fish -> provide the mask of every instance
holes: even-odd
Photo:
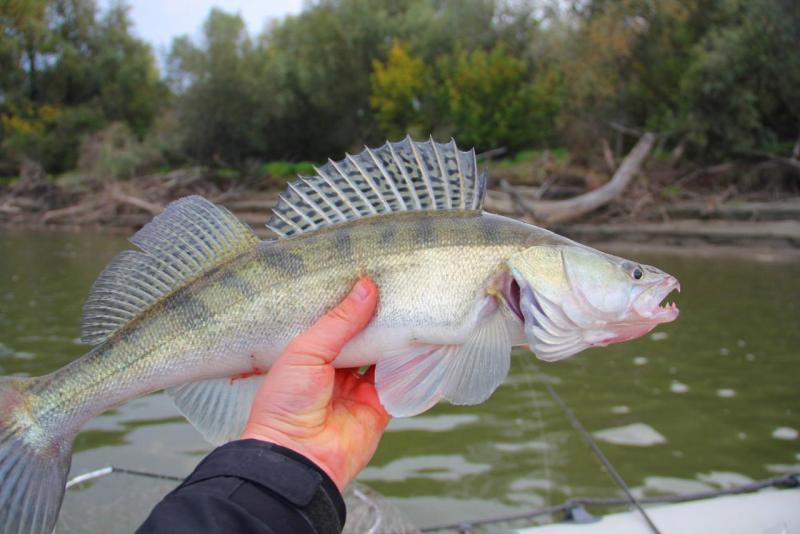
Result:
[[[49,533],[54,529],[63,496],[75,436],[90,419],[129,400],[165,389],[181,412],[212,445],[237,439],[248,417],[250,405],[266,373],[287,344],[340,301],[359,277],[370,276],[379,288],[379,303],[370,324],[346,345],[332,364],[343,369],[375,365],[375,384],[381,403],[393,417],[414,416],[442,401],[460,405],[478,404],[489,398],[509,372],[512,347],[526,345],[540,360],[557,361],[587,349],[636,338],[678,316],[678,307],[661,303],[679,284],[676,278],[656,268],[610,255],[535,226],[483,210],[487,174],[479,171],[474,150],[463,151],[456,144],[407,138],[315,167],[315,176],[300,176],[281,194],[267,226],[276,236],[264,241],[226,209],[195,195],[174,202],[129,239],[138,249],[120,252],[97,278],[84,305],[80,339],[92,349],[69,364],[42,377],[0,377],[0,531],[7,533]]]

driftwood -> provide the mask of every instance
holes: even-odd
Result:
[[[110,187],[110,195],[112,199],[120,203],[125,204],[142,209],[149,212],[154,215],[156,215],[162,212],[164,208],[164,206],[160,204],[150,202],[144,199],[124,193],[119,189],[115,187]]]
[[[39,222],[43,224],[50,222],[56,221],[60,219],[72,217],[95,209],[102,203],[95,198],[91,198],[86,201],[81,203],[63,208],[49,210],[42,215]]]
[[[508,149],[505,147],[498,147],[500,148],[491,149],[476,155],[476,160],[482,161],[486,160],[490,160],[506,154]]]
[[[728,202],[711,206],[705,201],[689,201],[679,202],[662,207],[663,212],[671,217],[687,219],[704,219],[711,218],[729,220],[754,221],[800,220],[800,198],[786,200],[765,202],[740,201]]]
[[[606,138],[601,138],[601,144],[604,160],[609,172],[613,172],[617,167],[614,155],[612,150],[610,144]]]
[[[548,201],[543,200],[533,201],[526,199],[515,191],[513,187],[503,183],[501,187],[508,192],[516,195],[515,201],[534,219],[545,224],[561,223],[575,219],[608,203],[621,195],[632,180],[639,172],[645,160],[653,148],[656,140],[655,133],[644,133],[630,153],[626,156],[610,181],[597,189],[566,200]]]

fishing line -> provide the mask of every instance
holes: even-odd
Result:
[[[551,442],[548,437],[545,427],[542,405],[542,401],[539,397],[538,392],[532,387],[530,388],[535,394],[533,397],[533,405],[540,430],[539,434],[544,444],[544,448],[542,452],[543,464],[543,470],[546,483],[545,494],[545,505],[549,506],[552,495],[552,472],[550,468],[551,462]],[[521,359],[526,367],[528,383],[532,386],[537,374],[538,370],[533,362],[525,355]]]
[[[536,377],[545,387],[550,395],[570,422],[605,468],[609,474],[625,495],[629,502],[642,516],[653,533],[657,534],[661,533],[635,496],[631,492],[624,480],[604,454],[574,413],[567,405],[554,389],[550,382],[534,362],[529,362],[536,373]]]

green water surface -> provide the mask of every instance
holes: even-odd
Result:
[[[634,258],[657,266],[679,277],[684,291],[675,297],[682,311],[678,320],[641,339],[602,349],[592,349],[566,361],[550,364],[537,361],[527,351],[516,351],[510,377],[488,402],[476,407],[439,406],[419,417],[394,421],[361,480],[384,494],[419,526],[495,516],[558,503],[575,496],[616,496],[620,493],[533,375],[532,362],[545,374],[588,429],[598,437],[600,445],[627,482],[638,494],[669,494],[717,488],[800,469],[800,449],[796,434],[800,421],[800,264],[648,255]],[[16,233],[0,234],[0,374],[37,375],[47,373],[81,355],[87,349],[77,341],[82,302],[95,277],[115,253],[128,246],[125,238],[99,234]],[[185,476],[210,448],[178,414],[165,394],[159,393],[129,403],[92,421],[76,440],[72,475],[109,465]],[[109,517],[105,531],[130,531],[122,512],[136,507],[136,494],[153,485],[124,480],[101,487],[88,484],[68,493],[62,520],[69,531],[94,531],[85,517]],[[89,496],[77,502],[71,494]]]

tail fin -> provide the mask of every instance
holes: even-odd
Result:
[[[53,441],[37,430],[37,422],[26,420],[25,404],[29,394],[25,391],[35,379],[17,379],[0,377],[0,532],[7,534],[52,534],[63,497],[67,475],[71,460],[71,439],[65,442]]]

